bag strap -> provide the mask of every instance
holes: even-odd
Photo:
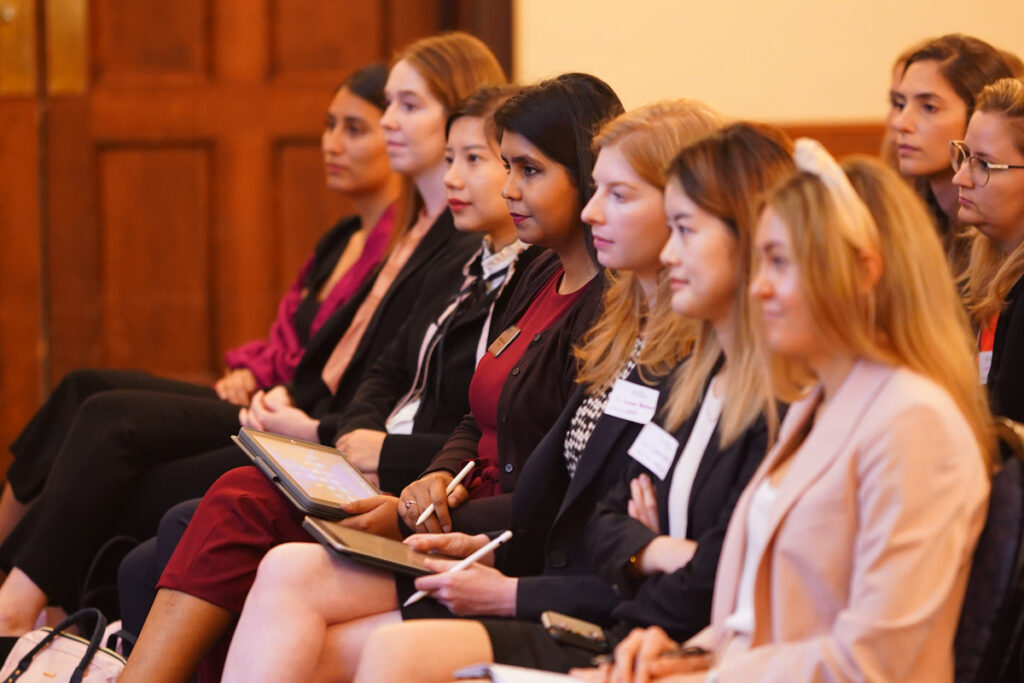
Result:
[[[3,683],[14,683],[27,670],[36,654],[47,646],[54,639],[64,631],[74,625],[91,620],[95,620],[95,626],[92,636],[85,652],[70,679],[70,683],[81,683],[85,672],[101,644],[102,638],[107,625],[107,620],[97,608],[85,608],[70,615],[49,633],[19,661],[17,667]]]

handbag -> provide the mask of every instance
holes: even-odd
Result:
[[[125,666],[125,659],[111,650],[100,646],[107,624],[106,618],[96,608],[87,608],[75,612],[53,629],[46,627],[28,633],[20,637],[0,669],[0,682],[5,683],[64,683],[114,683]],[[95,623],[90,640],[64,632],[72,625]]]

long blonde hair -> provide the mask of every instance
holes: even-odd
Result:
[[[480,87],[507,84],[507,78],[497,59],[488,47],[476,37],[462,31],[451,31],[419,39],[396,52],[391,62],[392,67],[400,61],[407,61],[426,82],[430,91],[444,108],[446,117],[452,113],[460,102]],[[395,225],[401,229],[394,232],[400,236],[414,221],[423,204],[422,199],[407,176],[403,176],[402,200],[396,213]]]
[[[767,203],[788,227],[810,312],[823,339],[832,347],[856,357],[906,367],[934,381],[949,393],[970,425],[986,459],[990,456],[993,443],[991,420],[982,386],[978,382],[971,330],[945,262],[945,253],[922,202],[897,174],[875,159],[856,158],[845,164],[846,174],[868,212],[839,211],[836,199],[819,176],[804,172],[796,174],[773,192]],[[863,255],[870,250],[882,257],[882,272],[871,292],[864,294]]]
[[[794,171],[790,141],[778,128],[758,124],[736,123],[710,135],[684,149],[672,163],[668,175],[679,182],[684,192],[698,207],[727,223],[738,241],[739,266],[738,281],[734,298],[735,350],[730,354],[720,432],[720,443],[724,447],[735,440],[764,413],[772,436],[778,421],[769,369],[765,364],[760,328],[747,294],[751,273],[752,238],[763,193]],[[710,321],[700,325],[693,353],[679,370],[665,409],[665,423],[668,430],[675,430],[690,416],[701,399],[723,350]]]
[[[1004,308],[1009,291],[1024,273],[1024,242],[1008,254],[1004,253],[996,242],[979,232],[972,243],[970,264],[966,275],[965,298],[968,309],[979,326],[987,325],[991,318]],[[1015,147],[1024,154],[1024,83],[1018,80],[1007,78],[987,86],[978,97],[977,110],[1001,115],[1011,133]]]
[[[671,291],[661,269],[654,308],[650,309],[636,274],[631,271],[609,273],[609,283],[604,296],[602,315],[574,351],[581,364],[576,380],[587,386],[590,393],[599,394],[612,385],[633,349],[636,340],[643,332],[645,341],[637,363],[642,379],[664,376],[677,366],[690,350],[695,333],[695,323],[672,312],[670,305]],[[624,158],[643,181],[664,191],[666,169],[676,153],[688,143],[720,127],[723,118],[703,102],[680,99],[651,104],[621,115],[606,124],[594,139],[594,146],[599,150],[616,145]]]

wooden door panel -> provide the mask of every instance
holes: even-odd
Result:
[[[45,352],[41,334],[41,294],[39,273],[41,267],[38,169],[39,157],[37,132],[38,106],[35,97],[0,98],[0,201],[0,294],[0,403],[3,407],[0,417],[0,467],[5,468],[10,459],[6,447],[34,412],[41,389],[42,363]]]
[[[156,148],[143,145],[102,148],[98,155],[103,305],[102,340],[106,353],[103,364],[118,367],[138,366],[141,359],[146,359],[145,367],[155,372],[177,376],[203,378],[209,371],[211,355],[210,227],[212,222],[211,146],[201,143]]]
[[[383,51],[383,18],[379,3],[367,2],[324,2],[320,0],[273,0],[269,3],[270,51],[268,62],[270,66],[269,74],[275,81],[284,82],[324,83],[337,76],[339,65],[360,65],[381,59]]]
[[[170,86],[209,81],[212,64],[212,0],[94,0],[91,16],[93,31],[94,49],[91,69],[97,86],[108,87]]]
[[[274,189],[273,230],[278,243],[276,264],[277,290],[284,291],[291,285],[295,274],[305,262],[322,235],[342,216],[354,213],[351,202],[332,192],[324,199],[324,169],[318,138],[296,138],[278,141],[275,147],[273,167],[275,171]]]

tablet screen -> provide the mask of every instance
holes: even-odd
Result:
[[[306,443],[278,437],[268,437],[250,432],[250,436],[275,460],[278,465],[310,498],[329,501],[346,502],[376,495],[378,491],[367,481],[345,460],[333,451],[315,447]]]

